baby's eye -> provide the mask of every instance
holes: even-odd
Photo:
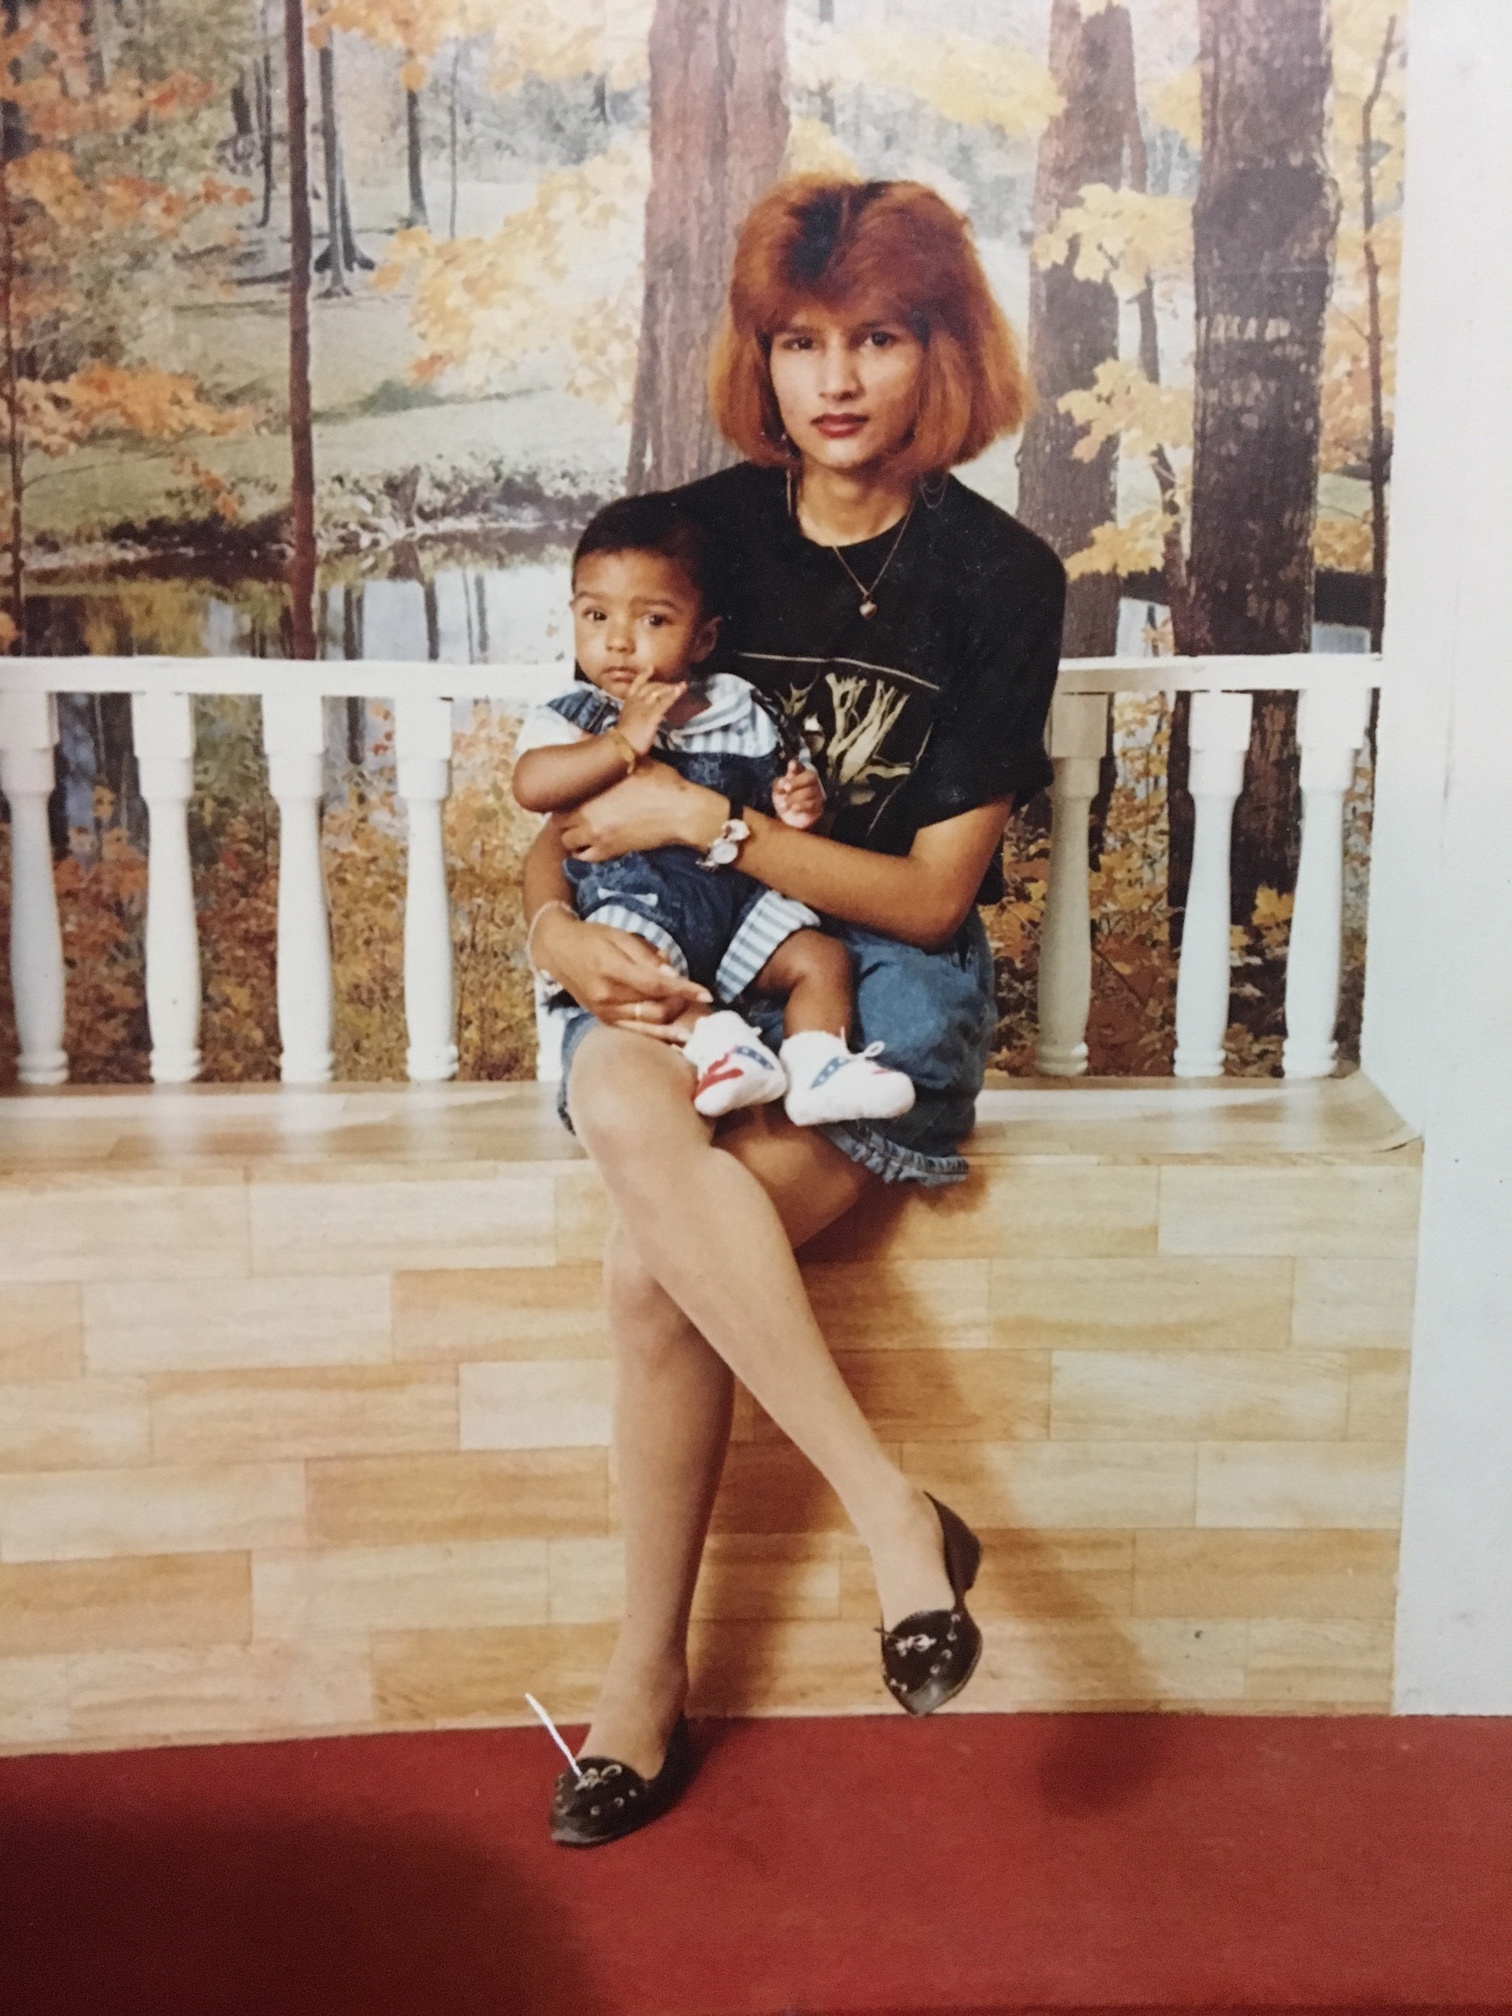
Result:
[[[646,616],[645,621],[649,627],[662,627],[670,620],[663,615],[653,613]]]
[[[587,609],[579,612],[583,620],[590,622],[601,622],[606,620],[606,612],[598,609]]]

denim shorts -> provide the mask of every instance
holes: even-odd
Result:
[[[852,1047],[882,1042],[882,1062],[908,1075],[916,1087],[916,1105],[906,1114],[886,1122],[854,1121],[822,1126],[819,1130],[855,1162],[887,1182],[915,1182],[934,1188],[962,1180],[969,1168],[958,1148],[971,1130],[996,1021],[991,952],[979,914],[974,910],[948,947],[928,953],[858,926],[826,920],[826,932],[847,944],[852,954],[855,1003]],[[558,1112],[568,1127],[567,1092],[573,1055],[596,1019],[574,1005],[564,1023]],[[738,1004],[774,1050],[782,1041],[783,1003],[766,997],[749,997]]]

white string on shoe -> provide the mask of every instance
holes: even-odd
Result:
[[[524,1698],[545,1727],[571,1767],[579,1784],[585,1783],[585,1776],[570,1748],[559,1732],[548,1712],[532,1694],[526,1691]]]

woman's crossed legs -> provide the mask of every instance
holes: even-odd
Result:
[[[617,1211],[605,1272],[617,1368],[614,1436],[625,1539],[626,1615],[584,1752],[618,1757],[648,1777],[656,1771],[686,1692],[686,1637],[693,1590],[729,1433],[733,1372],[831,1484],[872,1557],[883,1621],[951,1606],[937,1515],[886,1454],[839,1374],[810,1309],[792,1250],[848,1210],[872,1180],[826,1140],[760,1108],[727,1126],[716,1146],[688,1099],[688,1067],[675,1050],[626,1032],[600,1027],[585,1037],[574,1059],[570,1095],[573,1126],[598,1165]]]

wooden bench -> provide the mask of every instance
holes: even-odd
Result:
[[[0,1106],[0,1747],[22,1750],[521,1721],[527,1687],[569,1722],[588,1705],[614,1633],[621,1575],[608,1435],[611,1372],[597,1277],[606,1206],[596,1175],[551,1115],[549,1087],[87,1090],[22,1095]],[[846,1377],[904,1465],[983,1530],[986,1657],[963,1710],[1111,1707],[1321,1712],[1388,1707],[1418,1177],[1417,1144],[1359,1075],[1316,1083],[1018,1082],[984,1094],[969,1183],[943,1195],[881,1193],[805,1256],[811,1293]],[[708,1713],[891,1712],[879,1683],[868,1565],[822,1482],[743,1394],[695,1615],[695,1708]]]

